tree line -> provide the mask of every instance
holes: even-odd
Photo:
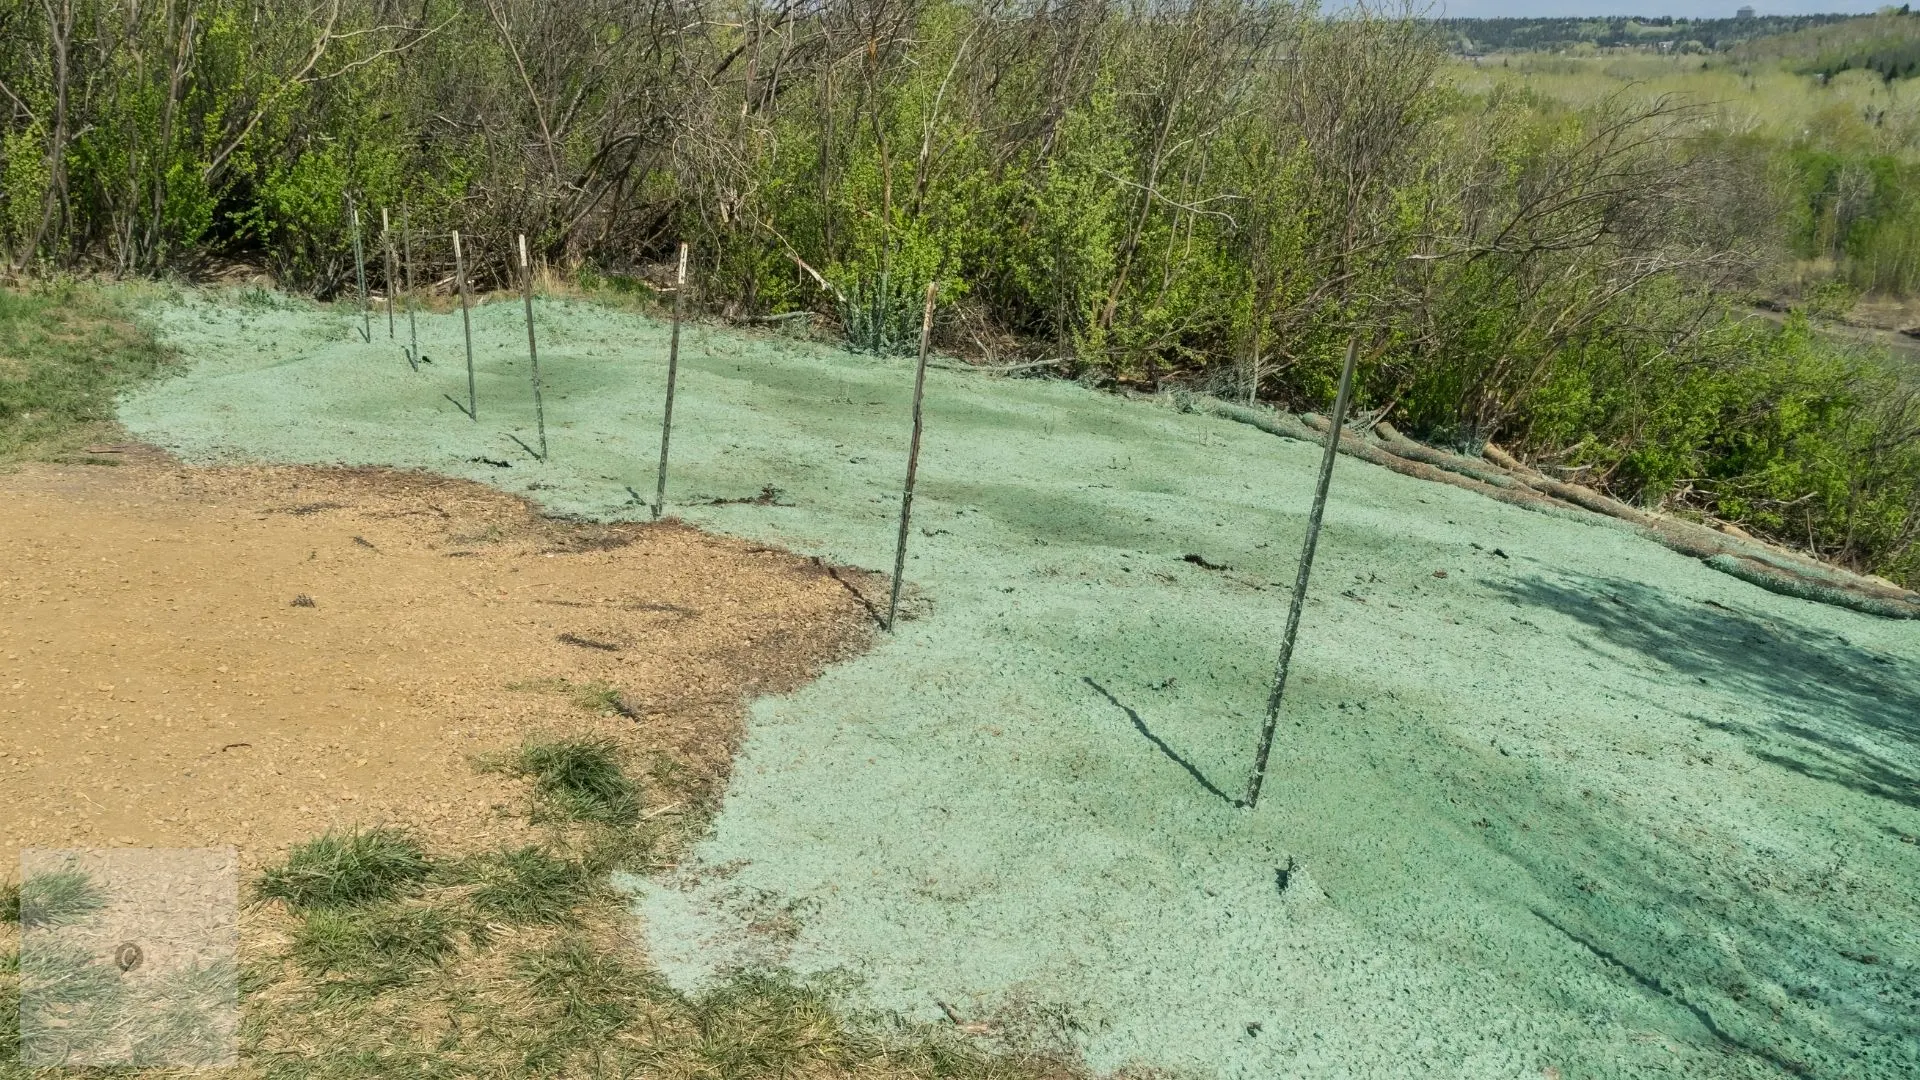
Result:
[[[1448,18],[1435,20],[1455,50],[1468,55],[1491,52],[1561,51],[1581,46],[1609,49],[1691,45],[1706,51],[1724,50],[1747,41],[1854,20],[1861,16],[1838,14],[1760,15],[1746,17],[1694,19],[1670,17],[1548,17]]]

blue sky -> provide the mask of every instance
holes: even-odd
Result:
[[[1868,13],[1887,5],[1882,0],[1781,0],[1587,0],[1452,0],[1444,4],[1436,3],[1431,13],[1436,16],[1470,17],[1522,17],[1632,15],[1713,18],[1731,17],[1743,3],[1751,3],[1757,13],[1778,15],[1837,12]]]

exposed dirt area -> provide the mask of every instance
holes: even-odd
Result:
[[[0,881],[15,877],[21,847],[235,845],[249,867],[329,827],[391,822],[415,828],[430,846],[471,848],[528,833],[519,782],[474,768],[474,761],[540,735],[598,733],[620,740],[649,784],[649,814],[685,813],[720,789],[750,696],[797,687],[831,662],[863,647],[872,622],[852,589],[875,592],[871,584],[788,553],[710,536],[678,524],[605,526],[546,520],[520,500],[469,482],[390,470],[287,468],[192,469],[136,447],[111,448],[123,467],[27,466],[0,479],[0,831]]]

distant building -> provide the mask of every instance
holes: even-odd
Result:
[[[1744,20],[1755,18],[1755,9],[1751,6],[1745,6],[1737,9],[1736,18]]]

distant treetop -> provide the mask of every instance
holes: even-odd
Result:
[[[1455,52],[1466,56],[1500,52],[1562,51],[1583,45],[1603,49],[1629,49],[1647,51],[1721,51],[1759,39],[1853,22],[1877,22],[1904,17],[1908,10],[1904,5],[1896,15],[1868,16],[1829,14],[1782,16],[1750,14],[1751,9],[1743,8],[1739,17],[1716,19],[1690,19],[1667,16],[1643,17],[1450,18],[1434,20]]]

